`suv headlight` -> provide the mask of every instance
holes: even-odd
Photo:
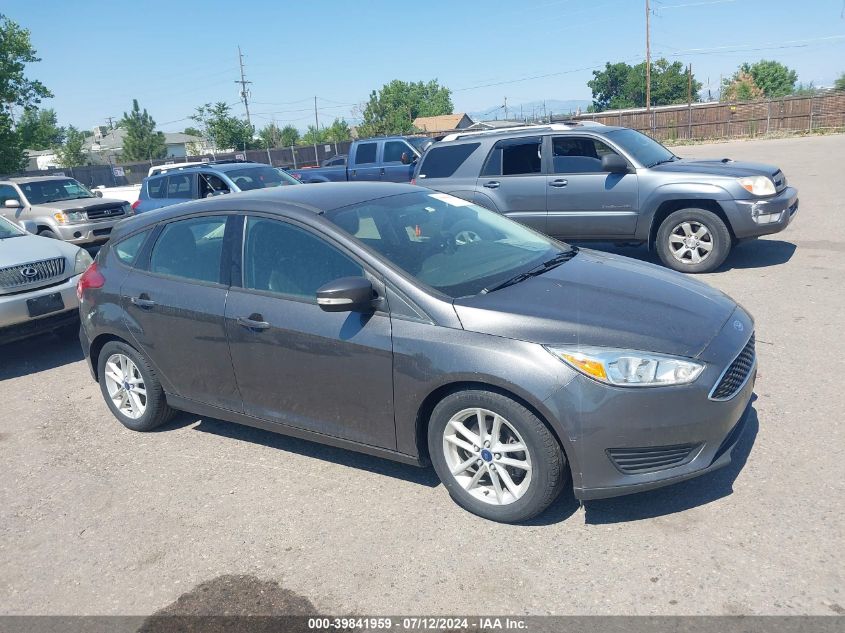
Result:
[[[61,224],[83,222],[87,220],[87,216],[85,212],[69,212],[59,211],[54,214],[54,218]]]
[[[641,351],[596,347],[545,347],[549,352],[578,371],[600,382],[617,386],[634,387],[679,385],[692,383],[701,373],[706,365],[689,359]]]
[[[76,255],[74,266],[74,276],[84,273],[93,261],[91,256],[85,249],[79,249]]]
[[[764,176],[755,176],[751,177],[738,178],[739,184],[745,189],[754,195],[761,196],[774,195],[776,192],[776,188],[772,180]]]

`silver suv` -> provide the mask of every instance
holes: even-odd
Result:
[[[590,123],[571,123],[449,135],[428,149],[415,170],[415,183],[468,200],[503,214],[544,233],[570,241],[590,240],[645,244],[656,250],[665,266],[684,272],[701,273],[716,269],[738,241],[780,231],[788,226],[798,209],[798,196],[778,167],[722,160],[693,160],[680,158],[657,142],[633,129]],[[458,243],[487,238],[470,226],[462,226],[454,237]]]
[[[117,222],[134,213],[127,201],[99,197],[73,178],[61,176],[40,176],[0,180],[0,214],[31,233],[86,246],[104,242],[109,238],[112,229]]]

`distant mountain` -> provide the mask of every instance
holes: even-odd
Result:
[[[544,104],[542,100],[524,102],[522,103],[508,103],[507,118],[503,106],[494,106],[467,113],[474,121],[494,119],[520,119],[520,114],[524,118],[530,118],[534,115],[538,117],[543,116],[543,108]],[[551,99],[545,101],[545,115],[575,113],[579,107],[583,113],[592,102],[586,99],[558,100]]]

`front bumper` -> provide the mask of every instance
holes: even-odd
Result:
[[[45,287],[30,291],[7,295],[0,295],[0,342],[5,343],[59,327],[72,324],[78,317],[78,301],[75,289],[80,275],[76,275],[58,284]],[[30,317],[27,305],[27,300],[48,295],[55,293],[60,293],[64,304],[64,309],[37,317]]]
[[[760,199],[734,200],[732,209],[727,209],[734,235],[739,239],[746,239],[779,232],[785,229],[792,221],[797,214],[799,203],[797,190],[791,187],[786,187],[782,192],[771,198]]]
[[[699,358],[708,364],[696,382],[686,386],[646,388],[625,388],[609,386],[580,375],[544,402],[561,425],[568,439],[568,454],[575,496],[583,500],[612,497],[660,487],[702,475],[730,463],[731,453],[741,434],[742,426],[749,410],[756,376],[756,361],[742,387],[727,401],[710,400],[709,394],[723,372],[745,345],[753,330],[753,321],[738,307],[717,336]],[[668,465],[631,472],[614,455],[625,454],[630,461],[654,460],[653,453],[667,454],[680,449],[688,446],[688,452],[683,459]]]
[[[119,221],[129,216],[124,215],[112,220],[88,222],[73,224],[56,225],[55,230],[61,239],[68,242],[78,245],[100,243],[107,241],[109,238],[112,230]]]

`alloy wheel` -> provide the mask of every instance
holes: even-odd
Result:
[[[710,255],[714,247],[713,236],[708,227],[699,222],[691,221],[684,221],[673,228],[669,235],[669,243],[670,251],[675,259],[685,264],[697,264],[706,260]]]
[[[112,355],[106,360],[104,376],[108,393],[116,409],[123,415],[132,419],[139,419],[146,412],[147,401],[147,393],[145,383],[138,367],[129,357],[123,354],[117,353]]]
[[[477,499],[492,505],[506,505],[521,499],[531,485],[532,469],[531,455],[526,444],[514,426],[499,414],[483,408],[472,408],[460,411],[450,419],[443,432],[443,449],[446,463],[452,475],[461,487]]]

